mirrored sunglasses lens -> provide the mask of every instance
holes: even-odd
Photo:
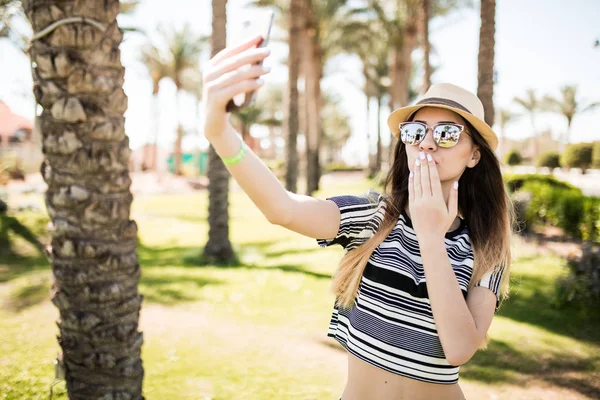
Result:
[[[409,124],[404,124],[400,126],[400,133],[402,142],[406,144],[413,145],[417,144],[421,142],[424,136],[426,131],[425,127],[419,124],[415,123],[407,123]]]
[[[453,125],[440,125],[435,128],[434,133],[434,138],[438,145],[445,148],[452,147],[457,144],[460,137],[461,129],[459,126]]]

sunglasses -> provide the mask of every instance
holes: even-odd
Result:
[[[437,145],[443,148],[450,148],[454,146],[458,143],[461,134],[464,130],[464,126],[456,123],[439,123],[432,126],[433,138]],[[404,122],[399,124],[400,134],[400,138],[403,143],[409,145],[417,145],[423,141],[429,129],[429,128],[425,123],[419,122]]]

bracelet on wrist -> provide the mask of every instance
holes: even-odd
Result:
[[[238,163],[242,160],[245,155],[247,151],[247,147],[246,143],[242,140],[240,149],[237,154],[231,157],[226,158],[222,156],[222,161],[223,161],[225,165],[230,166],[234,165]]]

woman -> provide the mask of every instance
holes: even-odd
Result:
[[[483,120],[483,108],[478,98],[470,92],[450,84],[434,85],[415,106],[401,108],[391,113],[387,123],[398,141],[382,195],[372,191],[363,196],[338,196],[323,200],[288,192],[264,164],[248,150],[228,121],[225,105],[235,94],[257,90],[263,82],[258,78],[269,70],[255,64],[268,56],[268,49],[253,49],[260,37],[239,46],[221,51],[211,61],[204,72],[206,115],[205,134],[236,180],[270,222],[316,239],[321,246],[339,244],[346,250],[332,284],[336,299],[328,335],[338,340],[348,351],[348,379],[342,398],[346,400],[431,399],[464,399],[458,380],[459,365],[468,361],[477,349],[487,344],[487,332],[502,295],[507,296],[510,259],[511,207],[505,192],[498,161],[494,154],[498,138]]]

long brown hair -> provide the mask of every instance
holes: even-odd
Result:
[[[498,158],[485,140],[468,121],[464,120],[466,132],[479,148],[481,156],[475,167],[465,169],[459,180],[458,212],[467,224],[474,254],[473,272],[468,289],[472,288],[486,273],[505,267],[501,286],[501,298],[508,298],[511,257],[510,239],[514,220],[514,209],[505,189]],[[352,308],[364,270],[372,253],[393,230],[401,213],[408,205],[408,184],[409,170],[405,144],[398,140],[395,147],[393,163],[387,175],[383,189],[385,214],[381,225],[371,238],[358,247],[346,253],[334,275],[331,288],[336,297],[337,306],[343,308]],[[487,344],[488,335],[482,347]]]

